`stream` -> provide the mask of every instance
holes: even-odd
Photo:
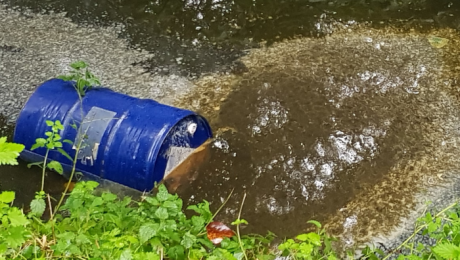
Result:
[[[414,217],[425,200],[447,201],[443,194],[454,200],[460,194],[450,186],[456,181],[459,167],[459,102],[458,98],[460,5],[451,1],[344,1],[195,0],[173,1],[52,0],[39,2],[28,0],[1,0],[0,8],[0,135],[11,137],[17,115],[34,88],[47,79],[66,73],[68,64],[75,60],[85,60],[106,87],[141,98],[147,98],[199,112],[209,120],[215,134],[211,147],[211,158],[176,191],[187,205],[208,200],[213,211],[219,207],[233,190],[232,196],[218,216],[218,220],[229,223],[236,219],[243,195],[247,195],[242,215],[249,223],[242,232],[273,232],[280,237],[293,236],[309,228],[306,222],[312,218],[322,222],[347,245],[365,242],[384,236],[390,242],[394,237],[391,233],[407,218]],[[1,189],[17,191],[16,205],[26,205],[39,186],[40,168],[29,169],[22,162],[19,167],[0,166]],[[46,184],[48,191],[57,196],[62,190],[64,179],[50,171]]]

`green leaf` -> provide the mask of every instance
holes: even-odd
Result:
[[[71,232],[65,232],[63,233],[57,234],[56,236],[62,241],[68,243],[72,242],[72,240],[74,240],[76,236],[77,235]]]
[[[121,254],[119,259],[122,260],[132,260],[133,258],[132,253],[130,249],[125,249]]]
[[[431,233],[437,230],[438,228],[438,224],[433,222],[432,222],[428,224],[428,229],[427,227],[428,233]]]
[[[150,252],[144,253],[146,252],[139,252],[141,253],[137,253],[134,255],[134,259],[139,260],[160,260],[160,255],[156,254],[157,253]]]
[[[83,69],[87,67],[87,64],[83,61],[77,61],[72,63],[71,62],[70,67],[76,70],[78,70]]]
[[[167,211],[168,210],[162,207],[159,207],[155,212],[155,216],[159,217],[158,218],[163,220],[168,219],[169,215]]]
[[[321,228],[321,223],[315,220],[310,220],[306,222],[314,225],[318,228]]]
[[[189,233],[191,232],[186,232],[183,236],[181,243],[186,249],[191,248],[196,241],[196,236],[193,235]]]
[[[91,206],[92,207],[97,207],[103,205],[104,203],[103,199],[101,197],[97,197],[92,201]]]
[[[68,139],[64,139],[63,142],[65,143],[69,143],[67,144],[73,145],[73,141],[72,141]]]
[[[2,191],[4,192],[0,193],[0,202],[5,203],[10,203],[14,201],[15,197],[15,192],[11,191]]]
[[[63,169],[62,165],[58,162],[56,161],[52,161],[48,163],[47,166],[49,169],[53,170],[62,175],[63,173]]]
[[[33,166],[37,166],[41,168],[42,168],[42,166],[43,162],[41,160],[40,162],[36,162],[27,164],[27,167],[30,168]]]
[[[25,260],[26,259],[42,260],[46,260],[43,258],[35,258],[33,257],[34,255],[39,253],[40,251],[40,247],[31,245],[24,247],[21,253]],[[1,254],[1,249],[0,251],[0,256]]]
[[[457,246],[452,244],[446,243],[442,244],[439,244],[432,248],[432,251],[436,254],[446,259],[458,259],[458,258],[460,255],[460,248]]]
[[[214,246],[213,244],[209,239],[197,238],[197,240],[198,242],[206,247],[211,248],[215,247]]]
[[[177,200],[175,201],[165,201],[162,206],[163,207],[169,210],[168,211],[168,212],[173,215],[177,215],[182,209],[177,202]],[[178,200],[180,200],[179,198]]]
[[[159,206],[160,204],[160,202],[154,197],[147,197],[146,196],[145,201],[148,203],[154,206]]]
[[[54,122],[50,121],[51,120],[46,120],[46,122],[47,126],[51,127],[54,126]]]
[[[430,212],[427,212],[424,219],[426,223],[431,223],[433,220],[432,216]]]
[[[72,81],[73,79],[73,77],[71,76],[61,75],[56,78],[61,79],[65,81]]]
[[[63,148],[58,147],[57,150],[64,156],[72,162],[73,162],[73,158],[71,158],[67,152],[62,149]]]
[[[312,253],[313,249],[313,245],[312,244],[302,243],[301,243],[299,247],[299,253],[298,251],[297,256],[302,257],[302,258],[308,256]]]
[[[29,222],[23,212],[17,208],[13,207],[15,208],[10,208],[8,212],[8,218],[12,226],[24,226],[28,224]]]
[[[156,235],[158,230],[159,230],[160,225],[157,223],[146,223],[141,226],[139,230],[139,236],[141,243],[144,243],[149,240]]]
[[[56,126],[58,130],[63,130],[64,128],[64,127],[61,122],[60,120],[56,120],[55,122],[55,126]]]
[[[50,150],[53,150],[55,148],[54,143],[50,142],[46,144],[46,148]]]
[[[114,194],[109,192],[103,192],[101,196],[104,201],[108,202],[116,200],[118,198],[117,195]]]
[[[85,72],[85,77],[88,79],[92,79],[90,78],[94,77],[91,72],[90,72],[87,68]]]
[[[42,198],[37,198],[33,200],[32,200],[30,204],[31,212],[31,213],[35,215],[42,216],[45,211],[46,205],[45,200]]]
[[[198,233],[201,229],[203,229],[205,225],[205,221],[203,217],[199,216],[192,216],[191,221],[193,228],[194,231]]]
[[[10,143],[6,142],[6,137],[0,137],[0,165],[17,165],[18,163],[16,159],[23,150],[25,146],[21,144]]]
[[[87,236],[83,234],[78,234],[75,239],[75,240],[78,245],[87,244],[91,244],[91,242]]]
[[[283,243],[281,243],[278,247],[279,250],[282,251],[291,249],[291,246],[294,244],[296,244],[294,240],[293,239],[289,239],[287,240]]]
[[[168,193],[167,188],[166,189],[165,185],[161,184],[158,188],[158,193],[156,194],[156,198],[161,202],[163,202],[169,199],[172,195]]]
[[[21,246],[25,243],[28,233],[23,226],[16,226],[15,227],[11,227],[6,230],[7,231],[2,232],[2,235],[4,239],[9,246],[13,248],[17,248]]]
[[[185,259],[185,251],[184,247],[180,245],[176,245],[176,246],[171,247],[167,252],[168,257],[174,260],[180,260]]]
[[[425,247],[425,245],[419,242],[418,244],[417,242],[417,245],[416,250],[419,251],[423,250]]]
[[[207,222],[211,221],[212,217],[212,214],[209,208],[209,202],[205,200],[202,200],[204,201],[196,205],[191,205],[187,207],[188,210],[192,210],[201,215],[205,220]]]
[[[47,145],[47,140],[43,138],[37,138],[35,143],[36,144],[32,145],[31,150],[34,150],[38,148],[45,147],[46,143]]]
[[[231,223],[231,225],[235,225],[248,224],[248,222],[244,219],[237,219]]]
[[[321,245],[321,238],[318,234],[314,233],[310,232],[312,233],[302,234],[297,236],[296,239],[297,239],[304,242],[307,241],[314,245],[319,246]]]
[[[98,183],[94,181],[87,181],[85,182],[81,182],[81,184],[83,184],[88,191],[93,191],[98,185],[99,187],[99,183]]]
[[[244,259],[244,254],[241,252],[237,252],[232,255],[238,260],[240,260]]]
[[[204,256],[208,254],[204,248],[198,249],[196,249],[192,248],[191,250],[190,248],[188,255],[189,259],[197,260],[200,259],[205,259]]]

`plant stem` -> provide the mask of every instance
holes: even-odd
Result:
[[[44,191],[44,186],[45,174],[47,165],[48,155],[50,150],[51,149],[47,148],[46,153],[44,159],[44,163],[42,169],[42,174],[41,187],[41,191]]]
[[[64,191],[57,205],[54,210],[54,212],[57,212],[63,201],[65,196],[66,195],[68,191],[74,175],[76,170],[76,166],[79,152],[83,138],[82,138],[79,143],[76,147],[75,154],[73,161],[73,163],[71,173],[68,181]]]
[[[75,153],[72,164],[72,168],[70,176],[64,191],[57,205],[54,210],[54,212],[57,212],[63,201],[68,191],[74,175],[76,170],[76,166],[78,158],[79,151],[81,147],[83,141],[83,137],[82,136],[79,140],[77,147],[76,145]],[[82,97],[78,91],[77,92],[79,98],[80,104],[81,119],[82,121],[80,124],[77,131],[77,137],[79,136],[84,117],[82,116],[84,115],[83,110],[83,104]]]
[[[240,224],[239,222],[237,225],[237,236],[240,247],[243,253],[246,260],[248,260],[248,258],[247,256],[241,240],[240,232],[239,228]],[[238,216],[238,220],[242,219],[241,218],[242,209],[245,201],[246,195],[246,193],[245,192],[241,203],[241,204]]]
[[[215,213],[213,215],[204,228],[206,228],[213,220],[217,214],[221,211],[224,206],[228,201],[233,193],[234,189],[233,188],[225,200]],[[207,231],[205,231],[200,233],[196,236],[200,236],[206,234]]]
[[[47,194],[48,203],[50,212],[50,220],[48,220],[52,222],[52,229],[53,239],[56,240],[55,233],[55,229],[53,216],[54,216],[52,209],[51,201],[50,196],[51,195]]]

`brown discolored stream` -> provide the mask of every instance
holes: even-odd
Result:
[[[70,59],[88,58],[104,82],[115,89],[139,97],[171,101],[177,98],[176,105],[201,112],[210,120],[216,135],[212,148],[212,157],[189,185],[182,186],[178,191],[187,203],[195,203],[207,198],[215,211],[234,188],[233,196],[217,217],[228,224],[236,218],[243,194],[248,193],[242,216],[251,224],[243,231],[265,233],[268,229],[281,237],[295,235],[307,228],[306,220],[315,219],[327,224],[330,231],[342,235],[344,242],[365,241],[371,236],[387,232],[410,212],[419,193],[428,186],[438,185],[454,169],[458,169],[458,108],[459,36],[455,30],[434,30],[437,25],[459,29],[458,6],[449,1],[314,1],[220,1],[113,1],[109,0],[77,1],[56,0],[41,2],[25,0],[0,0],[14,10],[16,5],[52,15],[19,14],[1,9],[5,22],[0,27],[5,33],[0,35],[0,68],[4,77],[0,82],[6,100],[0,107],[11,123],[35,85],[61,72]],[[0,167],[3,188],[17,190],[19,205],[27,205],[39,185],[39,168],[28,170],[23,163],[20,167]],[[428,40],[431,34],[450,40],[442,49],[431,46]],[[60,192],[63,180],[50,173],[47,187]],[[49,10],[62,11],[80,25],[71,24]],[[116,30],[100,30],[87,24],[124,27]],[[133,53],[132,47],[147,50],[151,54]],[[162,82],[162,74],[174,76]],[[69,44],[76,42],[74,48],[67,53]],[[11,135],[11,127],[1,134]]]
[[[298,39],[276,44],[272,47],[254,50],[241,60],[250,70],[241,76],[209,77],[197,82],[203,97],[198,102],[185,99],[184,104],[201,111],[210,119],[218,134],[213,145],[214,153],[212,159],[205,165],[197,178],[180,193],[191,203],[206,199],[211,201],[214,208],[218,207],[233,188],[233,196],[219,217],[228,222],[236,218],[243,193],[248,193],[242,216],[250,222],[246,232],[264,232],[268,230],[284,236],[292,236],[307,228],[306,221],[312,219],[327,223],[330,230],[336,234],[344,234],[344,242],[365,241],[368,236],[390,231],[411,208],[416,194],[420,192],[429,177],[431,184],[439,182],[438,175],[445,174],[459,164],[455,154],[459,132],[455,125],[458,121],[455,75],[458,63],[445,57],[455,57],[458,34],[453,31],[435,31],[426,34],[414,33],[401,33],[394,29],[374,30],[359,26],[340,27],[337,32],[322,39]],[[450,40],[448,47],[435,48],[427,41],[432,33]]]

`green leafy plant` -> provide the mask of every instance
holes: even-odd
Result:
[[[46,207],[44,187],[46,168],[53,170],[62,175],[63,173],[63,168],[61,164],[57,161],[52,160],[48,162],[48,159],[50,151],[56,151],[60,153],[72,161],[72,159],[62,148],[62,138],[58,132],[65,129],[59,120],[54,121],[47,120],[46,122],[47,126],[51,127],[51,131],[45,132],[46,138],[37,138],[35,144],[30,148],[33,150],[40,148],[46,148],[45,155],[43,161],[28,164],[28,168],[34,165],[42,168],[42,174],[41,187],[40,191],[36,192],[35,198],[30,202],[31,213],[40,216],[44,213]],[[63,140],[63,142],[72,142],[69,140]]]
[[[412,260],[423,259],[460,259],[460,208],[457,202],[448,206],[439,212],[433,215],[432,213],[428,212],[417,220],[414,232],[399,246],[389,254],[382,258],[387,259],[392,255],[403,250],[409,253],[400,253],[397,258],[399,260],[408,259]],[[436,241],[434,246],[427,245],[414,241],[417,234],[431,239]]]
[[[23,213],[6,205],[5,209],[12,212],[12,224],[30,228],[22,231],[16,242],[0,253],[4,257],[21,256],[21,259],[34,259],[38,258],[49,259],[201,259],[241,259],[241,252],[236,239],[226,239],[220,248],[212,244],[201,231],[205,228],[212,215],[206,202],[189,206],[196,214],[190,217],[186,216],[182,210],[182,200],[176,195],[169,194],[164,185],[159,185],[157,195],[143,197],[141,201],[133,201],[130,197],[120,198],[108,191],[96,196],[94,191],[98,184],[94,182],[79,182],[54,218],[47,222],[30,215],[26,217]],[[263,241],[257,236],[245,236],[242,240],[248,252],[253,248],[257,248],[257,241]],[[34,246],[34,254],[29,253],[24,245]],[[9,192],[4,200],[9,204],[13,198]],[[0,230],[0,237],[2,237],[7,230]]]
[[[29,221],[21,210],[15,207],[11,207],[10,204],[14,201],[15,193],[11,191],[3,191],[0,195],[0,217],[1,221],[0,230],[0,259],[5,259],[4,256],[9,252],[15,252],[11,255],[16,255],[19,253],[17,252],[30,237],[30,232],[27,228],[30,222]]]
[[[336,253],[333,250],[331,243],[334,239],[330,237],[326,234],[324,229],[321,228],[321,224],[317,221],[311,220],[306,223],[309,223],[315,225],[318,231],[316,233],[314,232],[306,233],[298,235],[295,239],[288,239],[283,243],[278,246],[278,248],[282,253],[283,256],[288,256],[294,259],[325,259],[332,260],[337,259]]]
[[[10,250],[18,249],[25,243],[28,238],[30,233],[27,229],[29,222],[21,210],[15,207],[10,206],[13,202],[15,198],[15,193],[11,191],[4,191],[0,193],[0,259],[6,259],[2,256]],[[18,163],[17,158],[24,148],[25,145],[6,142],[6,137],[0,137],[0,165],[17,165]]]
[[[72,69],[68,75],[61,75],[57,78],[67,81],[72,81],[75,88],[78,94],[80,102],[80,108],[81,118],[84,118],[83,106],[82,105],[82,98],[86,93],[94,87],[100,85],[99,79],[89,70],[89,66],[83,61],[77,61],[70,64],[71,69]],[[62,204],[65,195],[69,189],[72,180],[75,175],[80,173],[76,171],[76,165],[78,154],[85,144],[84,143],[86,135],[82,130],[80,126],[84,123],[80,121],[78,126],[76,121],[74,121],[69,125],[77,131],[77,136],[81,137],[74,143],[69,140],[65,141],[72,144],[75,149],[75,154],[74,158],[70,158],[73,165],[68,182],[65,189],[64,194],[59,201],[58,206],[57,204],[56,209]]]
[[[69,75],[62,75],[57,78],[67,81],[74,81],[74,86],[78,93],[80,97],[83,97],[88,90],[95,86],[99,86],[101,81],[96,77],[89,71],[88,66],[84,61],[78,61],[69,65],[72,69]]]
[[[66,157],[72,162],[72,159],[67,152],[62,149],[63,144],[61,143],[62,138],[59,133],[59,132],[65,128],[59,120],[54,121],[47,120],[46,122],[47,126],[51,127],[51,131],[45,132],[46,138],[37,138],[35,144],[32,145],[31,149],[32,151],[39,148],[46,148],[45,156],[43,161],[28,164],[28,167],[34,166],[38,166],[42,168],[42,174],[41,191],[45,190],[44,189],[44,180],[46,168],[53,170],[62,175],[63,173],[63,169],[62,165],[58,162],[53,160],[48,163],[49,152],[55,150],[57,151]],[[73,143],[69,140],[63,140],[63,142],[68,142]]]
[[[20,144],[6,142],[7,137],[0,137],[0,165],[18,165],[17,158],[22,151],[25,147],[24,145]]]

